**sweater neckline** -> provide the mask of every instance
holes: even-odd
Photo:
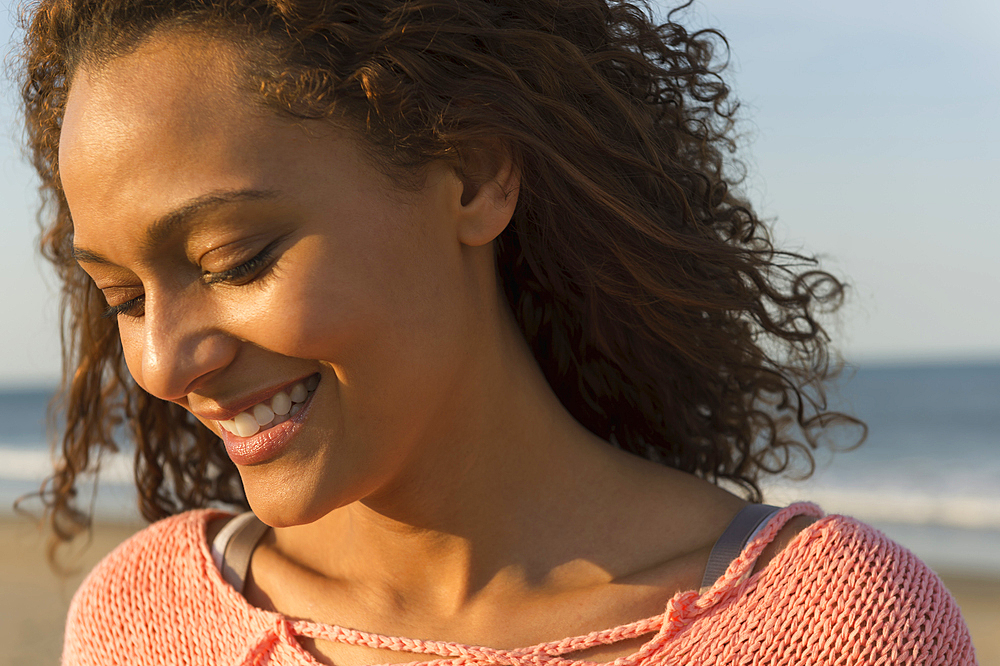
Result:
[[[247,663],[276,642],[283,642],[301,654],[308,664],[319,666],[320,662],[299,644],[296,636],[415,654],[438,655],[437,659],[378,665],[383,666],[466,666],[489,663],[517,666],[629,666],[642,663],[644,657],[655,652],[689,623],[708,610],[732,597],[735,592],[752,585],[774,565],[794,553],[794,548],[818,527],[818,521],[803,530],[762,570],[750,576],[750,571],[762,551],[791,518],[802,515],[824,518],[824,512],[814,503],[800,502],[790,505],[775,513],[711,587],[703,591],[689,590],[676,593],[667,603],[663,613],[614,627],[521,648],[505,649],[441,641],[390,636],[307,620],[293,620],[279,612],[262,609],[253,605],[225,581],[213,562],[206,534],[208,520],[231,513],[210,509],[199,512],[194,527],[199,547],[198,552],[212,584],[226,601],[261,628],[247,654]],[[655,634],[629,655],[605,663],[569,658],[563,656],[593,647],[612,644],[648,634]]]

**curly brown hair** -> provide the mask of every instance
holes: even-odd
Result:
[[[76,68],[128,53],[156,31],[199,30],[233,42],[247,54],[246,80],[263,104],[290,117],[345,119],[388,172],[406,173],[437,159],[461,165],[462,148],[486,140],[502,142],[521,172],[521,190],[512,222],[495,243],[496,266],[512,312],[561,404],[588,430],[624,450],[716,482],[729,479],[758,501],[760,474],[784,472],[798,453],[811,469],[819,435],[834,422],[859,424],[851,417],[828,410],[823,386],[837,372],[817,313],[838,308],[846,287],[807,256],[775,249],[764,225],[740,193],[734,124],[738,108],[721,76],[728,44],[718,30],[687,31],[673,9],[659,25],[642,1],[567,0],[41,0],[24,18],[23,100],[29,144],[47,204],[40,247],[62,278],[64,371],[60,408],[66,416],[59,461],[42,491],[59,539],[69,539],[87,519],[73,502],[75,485],[122,436],[133,441],[141,511],[149,521],[212,502],[246,506],[238,474],[216,436],[178,406],[147,395],[125,369],[115,319],[102,318],[103,297],[72,257],[73,225],[59,179],[58,147],[63,110]]]

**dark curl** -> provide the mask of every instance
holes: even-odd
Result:
[[[784,472],[799,453],[811,468],[818,437],[834,422],[858,424],[854,418],[828,411],[823,386],[836,372],[817,314],[840,306],[845,286],[807,257],[774,249],[766,228],[735,189],[740,180],[733,129],[738,106],[720,76],[727,42],[715,29],[690,32],[677,22],[677,9],[659,26],[644,3],[596,0],[42,0],[26,14],[22,92],[29,142],[47,203],[41,246],[63,280],[65,375],[61,400],[67,418],[58,467],[43,490],[60,538],[71,538],[76,477],[93,469],[102,450],[115,450],[115,428],[124,423],[136,447],[135,467],[143,516],[150,520],[209,503],[245,504],[238,476],[217,438],[180,408],[144,394],[125,371],[115,321],[99,317],[103,298],[72,258],[72,222],[60,184],[57,154],[64,105],[75,70],[127,53],[156,31],[201,30],[238,45],[247,55],[246,81],[259,100],[284,115],[343,122],[359,133],[387,173],[403,174],[440,159],[462,168],[464,151],[487,142],[508,151],[521,173],[521,193],[512,222],[494,245],[498,273],[514,316],[554,391],[574,417],[596,435],[630,452],[712,480],[733,482],[758,501],[760,474]]]

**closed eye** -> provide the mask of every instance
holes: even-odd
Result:
[[[104,318],[117,318],[119,315],[136,318],[141,317],[143,313],[144,295],[140,295],[125,302],[117,305],[109,305],[101,315]]]
[[[261,269],[265,267],[272,258],[276,247],[283,239],[278,239],[267,246],[257,255],[245,262],[233,268],[218,272],[204,272],[202,279],[205,284],[227,283],[239,284],[243,281],[248,282],[247,278],[256,275]]]
[[[244,263],[224,271],[203,273],[202,279],[205,284],[227,283],[232,284],[244,284],[249,282],[265,268],[272,259],[276,248],[284,238],[279,238],[267,246],[258,254]],[[115,305],[109,305],[101,315],[105,318],[115,318],[121,316],[136,318],[143,316],[144,312],[144,295],[139,295],[125,302]]]

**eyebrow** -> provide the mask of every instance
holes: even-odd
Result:
[[[247,188],[249,189],[213,191],[190,200],[156,220],[146,231],[142,243],[143,249],[148,252],[154,250],[160,245],[181,226],[188,223],[195,217],[217,207],[238,202],[273,199],[279,196],[278,191]],[[74,259],[82,263],[112,265],[113,263],[98,252],[74,245],[72,252]]]

